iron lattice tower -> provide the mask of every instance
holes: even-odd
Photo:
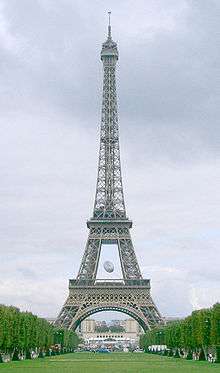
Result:
[[[109,21],[107,41],[102,44],[101,57],[104,72],[100,140],[98,171],[93,217],[86,223],[89,230],[89,235],[77,278],[69,281],[69,295],[56,320],[56,324],[72,329],[76,328],[84,318],[96,312],[104,310],[116,310],[124,312],[136,319],[144,329],[150,329],[156,324],[164,322],[150,295],[150,280],[142,278],[130,235],[130,230],[133,222],[127,218],[126,214],[122,182],[120,156],[119,137],[116,86],[116,65],[118,58],[117,44],[112,40],[110,23]],[[123,277],[120,281],[116,280],[110,280],[101,281],[96,278],[102,244],[117,244]]]

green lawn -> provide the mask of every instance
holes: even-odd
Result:
[[[79,353],[74,353],[42,359],[38,359],[31,361],[25,361],[6,363],[0,364],[0,372],[15,373],[97,373],[167,373],[199,373],[220,372],[220,364],[212,364],[205,362],[186,361],[186,360],[163,357],[141,353],[111,353],[107,354]]]

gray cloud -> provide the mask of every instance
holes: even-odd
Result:
[[[145,276],[151,278],[153,295],[162,312],[167,315],[186,315],[192,308],[208,306],[219,299],[219,272],[216,264],[219,260],[220,229],[219,194],[220,181],[219,80],[219,2],[175,1],[135,1],[109,2],[112,12],[113,36],[119,43],[120,54],[118,80],[121,144],[124,184],[128,213],[134,221],[133,237],[138,257]],[[0,0],[0,7],[0,129],[0,165],[1,171],[0,194],[0,240],[2,269],[0,286],[1,302],[20,306],[46,316],[55,316],[67,294],[67,280],[77,273],[87,234],[85,222],[92,212],[96,175],[101,96],[102,68],[99,59],[100,48],[106,33],[106,4],[100,1],[52,1],[48,0],[30,1]]]

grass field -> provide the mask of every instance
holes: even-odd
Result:
[[[110,353],[108,354],[78,353],[63,355],[42,359],[38,359],[31,361],[23,361],[0,364],[0,372],[15,373],[199,373],[220,372],[220,364],[212,364],[205,362],[186,361],[186,360],[163,357],[141,353]]]

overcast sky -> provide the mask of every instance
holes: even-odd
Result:
[[[112,9],[112,34],[119,47],[119,59],[117,77],[122,167],[125,197],[128,215],[133,221],[132,237],[143,275],[151,280],[153,298],[164,316],[183,316],[198,308],[207,307],[220,300],[220,130],[219,126],[220,60],[220,4],[219,0],[134,0],[94,1],[83,0],[0,0],[0,223],[0,303],[15,305],[43,316],[55,317],[68,293],[68,279],[76,276],[87,238],[86,220],[91,216],[95,191],[97,168],[102,82],[101,44],[106,38],[108,9]]]

